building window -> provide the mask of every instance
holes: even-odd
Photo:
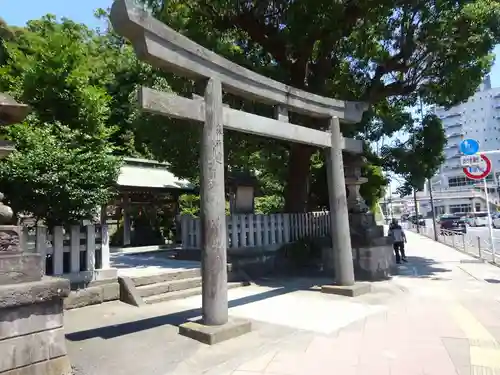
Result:
[[[481,211],[481,204],[479,203],[475,203],[475,211],[477,212]]]
[[[448,179],[448,186],[451,187],[470,186],[477,185],[481,183],[476,180],[471,180],[464,176],[458,176],[456,177],[452,177]],[[491,174],[487,176],[486,181],[491,182],[493,181],[493,175]]]
[[[451,214],[466,213],[471,212],[472,210],[472,205],[470,204],[459,204],[457,205],[450,205],[449,208]]]

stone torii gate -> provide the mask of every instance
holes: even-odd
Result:
[[[350,123],[358,123],[367,107],[364,103],[341,101],[316,95],[285,85],[244,68],[206,49],[180,34],[126,0],[115,0],[111,10],[111,22],[115,31],[131,41],[139,59],[148,62],[152,65],[190,78],[207,80],[204,98],[190,99],[144,87],[139,91],[139,101],[143,111],[183,119],[193,120],[204,124],[201,145],[201,214],[202,236],[202,321],[186,323],[180,327],[181,334],[212,344],[250,331],[250,322],[233,320],[228,318],[226,231],[224,177],[224,153],[223,128],[284,140],[316,146],[325,149],[327,155],[331,217],[331,228],[336,275],[336,284],[333,288],[346,289],[364,288],[355,283],[342,155],[342,150],[354,153],[362,153],[362,141],[342,137],[339,120]],[[275,106],[275,119],[268,118],[230,108],[222,103],[222,90],[242,97]],[[329,119],[330,133],[288,123],[288,110],[318,118]]]

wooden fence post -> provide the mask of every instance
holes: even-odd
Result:
[[[53,271],[54,275],[61,276],[64,272],[63,264],[64,262],[64,241],[63,226],[55,226],[53,229],[53,253],[52,257],[53,265]]]
[[[107,224],[103,224],[101,227],[101,268],[104,269],[109,269],[110,267],[110,256],[109,235],[108,228]]]
[[[46,273],[46,268],[47,246],[47,228],[42,226],[37,226],[36,229],[36,234],[35,249],[36,253],[40,254],[41,257],[42,267],[44,274]]]
[[[81,229],[80,225],[72,225],[70,231],[70,263],[71,261],[70,270],[71,273],[76,273],[80,272],[80,245]]]
[[[96,245],[95,247],[96,238],[95,225],[87,225],[86,228],[86,270],[91,271],[95,271],[95,255]]]

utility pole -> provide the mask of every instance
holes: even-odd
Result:
[[[434,237],[435,241],[438,241],[438,235],[436,225],[436,217],[432,192],[432,184],[430,178],[427,181],[431,208],[432,218]],[[423,126],[424,116],[423,109],[423,105],[421,97],[419,97],[419,106],[421,123]]]
[[[427,180],[429,193],[430,198],[430,202],[432,213],[432,218],[434,237],[435,241],[438,241],[438,235],[436,225],[435,211],[433,198],[432,191],[432,187],[431,180],[429,179]]]
[[[420,233],[419,215],[418,207],[416,189],[414,186],[413,190],[414,204],[415,209],[416,225],[417,233]]]
[[[395,219],[394,218],[393,201],[392,195],[392,191],[389,193],[391,194],[389,198],[390,210],[390,212],[391,220]]]
[[[417,233],[420,233],[419,214],[417,196],[417,192],[416,187],[414,184],[413,189],[414,207],[415,211],[415,215],[416,227]],[[415,138],[415,134],[413,134],[412,139],[413,150],[415,151],[416,147]],[[422,115],[423,110],[422,109],[422,103],[420,100],[420,114]]]
[[[388,224],[389,220],[389,210],[388,206],[386,193],[384,193],[384,210],[385,210],[384,214],[384,218],[385,224]]]

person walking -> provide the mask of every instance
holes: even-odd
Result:
[[[405,232],[399,224],[395,218],[390,225],[388,234],[390,238],[391,237],[396,258],[396,264],[400,264],[402,260],[403,262],[407,262],[405,251],[405,243],[407,243]]]

